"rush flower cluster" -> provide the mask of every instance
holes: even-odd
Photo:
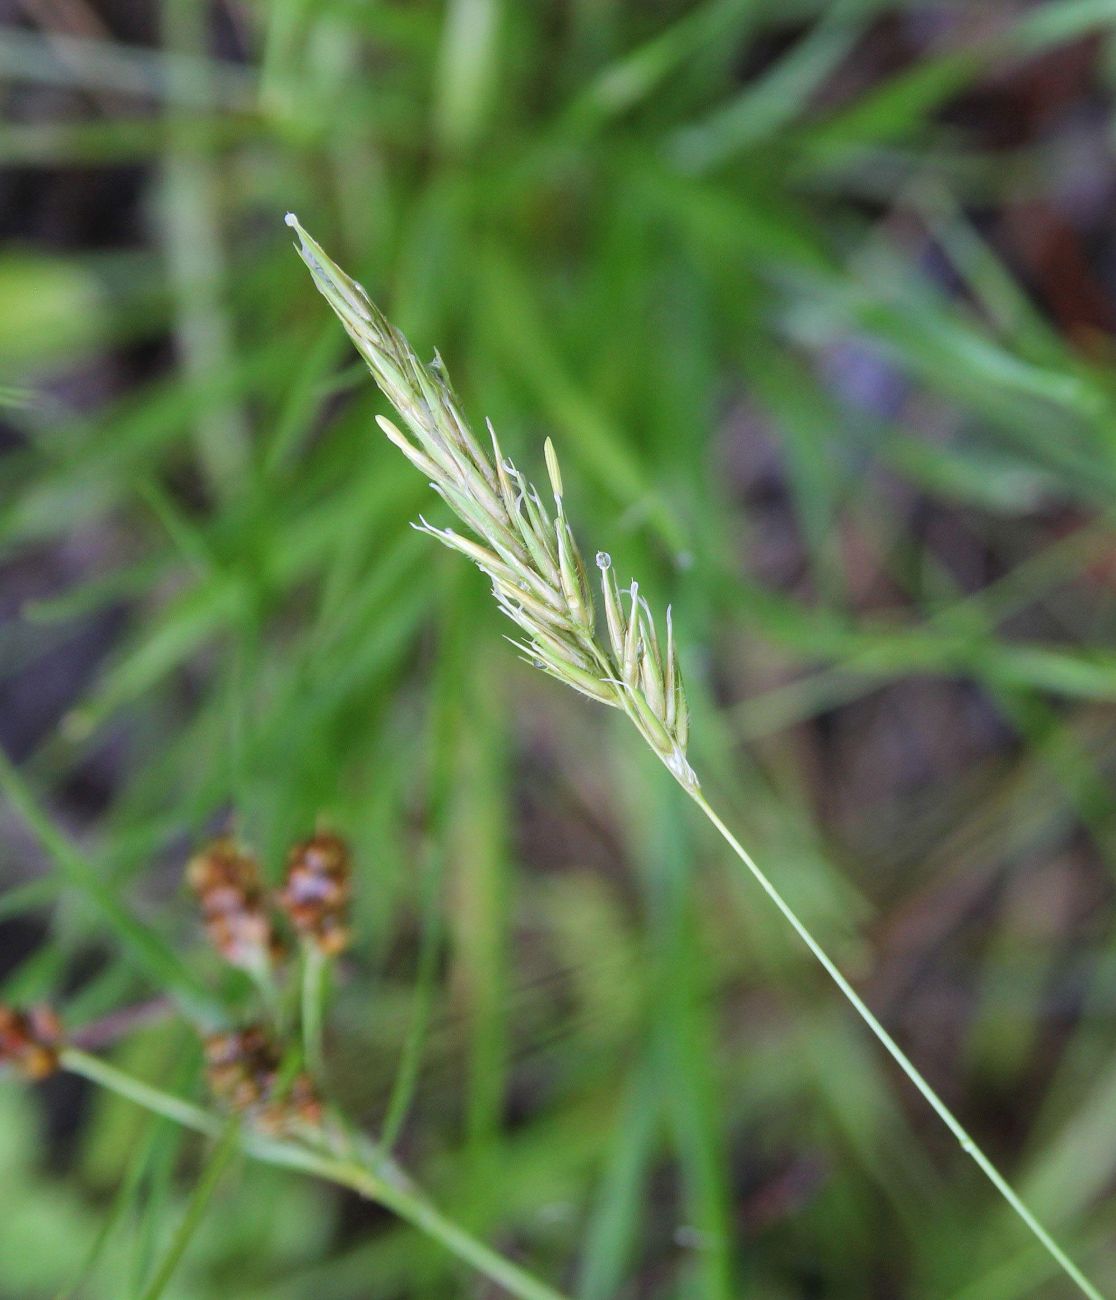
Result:
[[[350,940],[349,914],[352,894],[350,852],[347,844],[341,837],[329,832],[320,833],[293,846],[288,857],[285,885],[280,895],[282,906],[300,937],[315,944],[325,956],[336,956],[348,947]]]
[[[0,1004],[0,1067],[8,1066],[24,1079],[36,1081],[46,1078],[57,1070],[62,1039],[61,1024],[55,1012],[47,1006],[36,1006],[23,1011]]]
[[[288,1135],[304,1128],[318,1128],[322,1119],[322,1105],[310,1077],[301,1071],[289,1079],[283,1078],[281,1052],[262,1025],[252,1025],[241,1029],[213,1034],[205,1038],[204,1049],[207,1081],[214,1097],[224,1109],[248,1119],[260,1130],[274,1136]]]
[[[315,945],[325,956],[336,957],[350,945],[351,855],[348,845],[339,835],[323,831],[294,845],[289,853],[284,886],[274,896],[265,887],[258,860],[229,837],[217,838],[193,856],[187,867],[186,878],[199,902],[208,937],[221,956],[231,964],[257,974],[264,974],[283,956],[283,945],[273,921],[273,909],[283,914],[303,942]]]
[[[258,861],[238,846],[231,837],[222,837],[210,843],[190,860],[186,874],[188,883],[198,898],[208,936],[214,947],[232,965],[251,971],[265,971],[281,953],[281,945],[274,930],[268,910],[266,893]]]

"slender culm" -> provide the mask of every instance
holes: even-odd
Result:
[[[1061,1268],[1090,1300],[1104,1298],[1030,1211],[852,987],[797,914],[708,803],[687,758],[688,712],[669,607],[667,611],[665,644],[659,640],[652,615],[634,579],[626,591],[618,584],[609,554],[597,553],[604,617],[604,636],[598,636],[586,569],[565,512],[563,482],[555,450],[548,438],[544,454],[556,512],[551,516],[535,488],[503,454],[490,424],[491,460],[469,429],[439,356],[427,366],[357,284],[330,259],[290,213],[285,220],[299,234],[299,253],[368,365],[379,387],[401,416],[414,441],[385,418],[377,421],[390,440],[419,468],[474,537],[421,522],[415,527],[470,558],[490,578],[499,608],[524,632],[526,640],[512,640],[529,662],[592,699],[622,709],[778,909],[860,1017],[996,1189]]]

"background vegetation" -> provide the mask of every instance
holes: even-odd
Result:
[[[480,577],[409,530],[428,489],[373,428],[379,398],[295,254],[281,215],[290,207],[426,351],[439,347],[473,416],[491,415],[507,450],[538,478],[546,433],[560,446],[574,528],[674,608],[694,714],[691,756],[712,796],[948,1101],[1105,1290],[1116,1287],[1116,830],[1112,794],[1116,724],[1116,436],[1113,118],[1116,6],[1106,0],[968,5],[894,0],[560,0],[9,2],[1,4],[0,349],[2,607],[0,997],[59,1002],[69,1026],[130,1070],[183,1095],[201,1095],[199,1045],[164,999],[205,979],[234,1005],[180,879],[192,847],[231,823],[279,874],[284,847],[323,816],[352,839],[358,864],[357,942],[340,971],[327,1045],[333,1090],[370,1130],[398,1128],[398,1155],[456,1220],[578,1297],[1058,1297],[1068,1287],[877,1047],[627,726],[518,664]],[[208,1158],[203,1143],[64,1076],[32,1091],[0,1085],[0,1295],[137,1296],[165,1258]],[[491,1294],[438,1247],[355,1198],[278,1170],[233,1162],[166,1293],[178,1297],[432,1297]]]

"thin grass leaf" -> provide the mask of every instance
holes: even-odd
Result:
[[[212,1199],[223,1176],[238,1150],[239,1140],[239,1123],[235,1121],[230,1123],[207,1160],[193,1189],[184,1215],[163,1257],[156,1266],[150,1281],[143,1289],[141,1300],[160,1300],[178,1268],[187,1249],[209,1210]]]
[[[158,987],[170,991],[192,1015],[208,1020],[220,1014],[213,999],[173,949],[126,908],[111,883],[88,864],[51,820],[18,770],[0,750],[0,788],[14,809],[32,830],[67,882],[85,896],[134,962]]]

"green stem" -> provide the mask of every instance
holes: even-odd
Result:
[[[331,1167],[333,1180],[377,1201],[420,1230],[440,1242],[448,1249],[514,1295],[530,1300],[563,1300],[561,1294],[528,1274],[511,1262],[493,1251],[443,1215],[430,1203],[403,1185],[383,1179],[361,1165],[338,1162]]]
[[[422,924],[416,977],[414,987],[414,1004],[380,1134],[380,1142],[385,1151],[393,1150],[406,1120],[415,1091],[421,1066],[423,1050],[433,1013],[439,957],[442,949],[441,914],[439,891],[441,876],[440,861],[433,851],[430,856],[423,885]]]
[[[222,1176],[238,1146],[238,1123],[234,1121],[227,1126],[225,1134],[214,1150],[192,1193],[186,1213],[156,1273],[144,1291],[141,1300],[160,1300],[178,1267],[195,1232],[201,1223]]]
[[[240,1129],[238,1143],[245,1154],[266,1163],[293,1168],[354,1191],[386,1207],[521,1300],[565,1300],[560,1294],[450,1221],[411,1186],[405,1174],[391,1160],[375,1154],[366,1164],[354,1159],[343,1159],[288,1141],[262,1137]],[[215,1139],[228,1133],[227,1122],[203,1108],[144,1083],[99,1058],[71,1046],[61,1053],[61,1067],[190,1129]]]
[[[79,1075],[96,1084],[110,1089],[150,1111],[192,1130],[213,1138],[219,1138],[226,1132],[227,1124],[222,1119],[198,1106],[147,1084],[123,1072],[100,1058],[75,1047],[67,1047],[60,1053],[60,1064],[63,1069]]]
[[[708,803],[701,791],[684,786],[688,793],[792,927],[875,1036],[1005,1200],[1070,1278],[1090,1300],[1105,1300],[1097,1288],[1089,1281],[1027,1207],[916,1067],[878,1020],[781,894]]]
[[[323,1011],[326,995],[326,986],[328,974],[328,960],[314,942],[308,942],[303,945],[301,979],[301,1027],[305,1060],[311,1075],[316,1079],[322,1079],[324,1071],[323,1031]]]

